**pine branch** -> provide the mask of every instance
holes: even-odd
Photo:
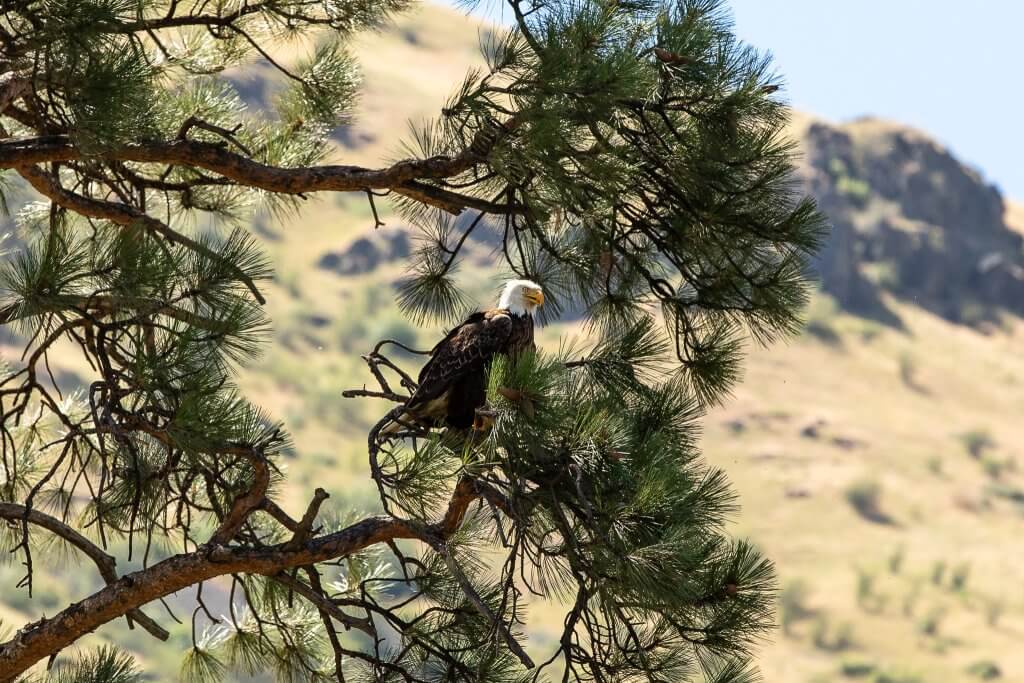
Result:
[[[227,327],[224,323],[199,315],[175,306],[168,305],[161,301],[140,297],[112,296],[86,296],[62,295],[59,300],[48,302],[32,311],[31,316],[43,312],[56,312],[72,310],[96,317],[112,316],[119,312],[137,309],[139,318],[155,315],[164,316],[213,333],[224,333]],[[20,309],[16,303],[0,308],[0,325],[24,319],[28,314]]]
[[[388,516],[369,517],[339,531],[311,539],[295,550],[287,550],[286,543],[259,548],[250,548],[220,545],[204,546],[195,552],[176,555],[125,577],[51,617],[42,619],[24,628],[10,641],[0,644],[0,683],[12,681],[36,663],[69,645],[83,635],[152,601],[219,576],[242,574],[276,576],[286,570],[344,558],[372,546],[400,539],[418,540],[429,545],[447,537],[462,521],[470,505],[478,497],[466,486],[461,486],[452,496],[442,522],[426,526]]]
[[[356,628],[371,637],[377,637],[371,621],[358,619],[345,613],[325,595],[312,587],[282,572],[269,578],[301,596],[347,628]]]
[[[490,623],[492,628],[497,632],[508,647],[527,669],[533,669],[536,665],[499,617],[484,602],[456,560],[442,542],[438,542],[433,545],[434,550],[442,557],[449,570],[456,579],[459,586],[467,598],[477,611]]]
[[[523,207],[510,204],[498,204],[469,195],[455,192],[425,182],[458,176],[482,162],[488,147],[496,143],[472,145],[457,156],[404,160],[382,169],[335,165],[300,168],[284,168],[267,165],[214,143],[181,139],[167,142],[142,142],[102,151],[89,157],[110,161],[170,164],[202,169],[216,173],[241,185],[279,194],[303,194],[322,191],[361,192],[368,190],[389,190],[414,200],[455,213],[468,208],[495,214],[522,213]],[[82,160],[86,156],[64,135],[0,141],[0,168],[23,168],[33,164]]]
[[[172,243],[180,244],[213,261],[225,262],[220,256],[194,240],[175,231],[162,222],[128,205],[94,199],[71,192],[63,188],[57,179],[34,166],[15,166],[16,170],[35,190],[55,203],[83,216],[107,220],[120,225],[140,225],[163,237]],[[260,304],[266,303],[251,277],[233,263],[226,263],[241,281],[246,285]]]

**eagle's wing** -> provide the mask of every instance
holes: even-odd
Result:
[[[512,321],[509,315],[503,312],[477,313],[449,333],[433,350],[431,358],[420,372],[418,389],[406,405],[412,407],[439,397],[467,373],[477,371],[482,372],[486,363],[507,344],[512,330]]]

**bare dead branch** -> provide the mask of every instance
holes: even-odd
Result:
[[[252,156],[250,150],[238,140],[236,134],[241,128],[241,124],[236,125],[232,130],[209,123],[195,116],[190,116],[181,126],[176,138],[180,140],[186,140],[189,132],[193,128],[198,128],[219,135],[239,148],[242,152],[248,156]]]
[[[262,507],[264,499],[270,480],[269,466],[266,459],[258,448],[241,448],[234,452],[251,465],[253,472],[253,482],[250,488],[238,495],[234,501],[230,510],[210,540],[210,545],[220,545],[229,542],[238,532],[253,511]]]
[[[325,490],[319,487],[315,490],[313,499],[311,500],[305,513],[301,520],[300,520],[292,538],[286,545],[287,549],[294,550],[301,546],[313,533],[313,526],[320,507],[323,501],[330,497]]]

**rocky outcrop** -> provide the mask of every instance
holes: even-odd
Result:
[[[404,228],[381,228],[363,237],[359,237],[342,250],[324,254],[317,264],[319,268],[331,271],[341,275],[356,275],[370,272],[385,263],[407,258],[411,252],[411,242],[408,230]]]
[[[1001,310],[1024,316],[1024,238],[1006,225],[1004,199],[979,173],[958,161],[949,151],[917,131],[869,118],[837,126],[814,121],[801,132],[805,164],[802,172],[807,186],[833,224],[832,233],[815,264],[824,288],[848,311],[894,321],[882,303],[880,293],[885,290],[919,305],[951,321],[974,324],[993,318]]]

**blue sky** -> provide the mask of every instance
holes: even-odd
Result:
[[[788,97],[795,107],[838,122],[868,114],[897,120],[925,130],[954,151],[959,158],[977,168],[1007,196],[1024,201],[1024,4],[1024,0],[980,0],[973,2],[941,0],[730,0],[738,35],[748,43],[771,51],[786,83]]]

